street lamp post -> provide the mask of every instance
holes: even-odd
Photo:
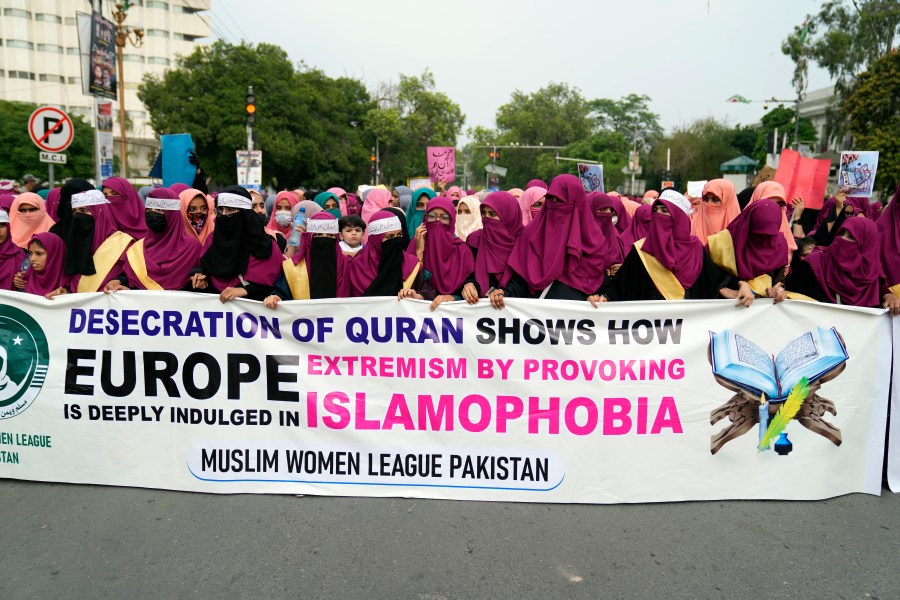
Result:
[[[115,21],[116,35],[118,76],[117,83],[119,90],[120,155],[121,165],[120,175],[127,178],[126,138],[125,117],[125,91],[123,67],[123,52],[127,42],[136,48],[142,46],[144,33],[140,24],[133,27],[123,24],[127,17],[127,9],[122,2],[116,2],[112,15]]]

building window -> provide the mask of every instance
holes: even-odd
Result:
[[[75,76],[71,76],[67,78],[67,83],[71,85],[75,85],[80,83],[80,78]]]
[[[78,47],[70,47],[66,48],[66,54],[72,56],[77,56],[81,53],[80,52]]]
[[[51,14],[47,13],[35,13],[35,20],[41,22],[47,22],[51,23],[62,24],[62,18],[56,15]]]
[[[183,41],[189,42],[193,42],[201,37],[199,36],[191,35],[187,34],[183,34],[173,33],[173,39]]]
[[[169,38],[169,33],[167,30],[157,29],[146,29],[146,35],[152,37],[162,37]]]
[[[150,57],[147,59],[147,63],[150,64],[169,66],[171,61],[167,58],[157,57]]]
[[[62,46],[51,44],[38,44],[37,49],[38,51],[56,53],[61,55],[64,51]]]
[[[46,82],[61,83],[65,83],[65,78],[61,76],[52,74],[39,74],[39,81]]]
[[[9,39],[5,41],[8,48],[18,48],[30,50],[34,49],[33,43],[23,40],[13,40]]]
[[[8,16],[24,18],[31,20],[32,16],[31,12],[22,9],[10,8],[5,8],[3,11],[4,16]]]
[[[10,70],[8,75],[10,78],[14,78],[31,80],[35,80],[35,74],[30,72],[22,71],[14,71]]]
[[[126,54],[122,56],[124,62],[130,62],[145,63],[145,60],[143,56],[130,54]]]
[[[64,19],[65,25],[69,26],[73,26],[76,25],[76,19],[72,17],[67,17]]]
[[[146,0],[145,5],[146,8],[158,8],[166,10],[170,9],[169,8],[169,3],[156,0]]]

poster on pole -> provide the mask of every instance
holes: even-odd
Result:
[[[271,493],[557,503],[607,503],[739,499],[819,499],[850,493],[881,494],[891,360],[891,321],[884,311],[789,301],[777,305],[760,298],[745,310],[726,300],[610,303],[597,310],[585,302],[510,299],[502,312],[487,303],[447,302],[433,312],[428,301],[362,298],[282,302],[277,311],[241,298],[223,305],[215,295],[152,291],[63,295],[51,301],[35,295],[0,291],[0,478],[169,489],[211,493]]]
[[[843,151],[840,156],[839,185],[845,188],[848,196],[864,197],[868,198],[872,196],[874,183],[878,165],[879,151]]]
[[[113,177],[113,125],[112,100],[96,97],[98,158],[101,178]]]
[[[427,157],[428,171],[430,180],[436,182],[442,179],[446,184],[455,181],[456,169],[455,147],[427,147]]]
[[[117,89],[116,59],[116,34],[114,24],[97,13],[92,13],[91,18],[88,84],[89,93],[94,95],[112,99],[116,99]]]
[[[603,164],[597,164],[577,163],[578,175],[584,189],[587,193],[604,191],[603,172]]]
[[[236,152],[237,178],[238,184],[248,190],[253,189],[261,192],[262,186],[262,151],[259,150],[249,151],[240,150]]]

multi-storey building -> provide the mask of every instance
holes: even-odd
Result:
[[[91,119],[93,96],[83,95],[76,17],[76,12],[90,13],[97,5],[102,15],[111,20],[115,2],[107,0],[0,0],[0,99],[63,107],[72,114]],[[123,74],[119,74],[118,82],[124,82],[126,115],[130,124],[127,134],[129,175],[146,175],[159,144],[149,123],[149,117],[136,92],[145,73],[159,73],[175,65],[176,56],[191,54],[197,41],[211,36],[210,13],[212,0],[131,0],[126,25],[142,25],[144,33],[142,47],[125,46],[123,58]],[[115,149],[119,148],[118,101],[114,101]]]

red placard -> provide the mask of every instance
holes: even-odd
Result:
[[[803,198],[805,208],[822,209],[827,182],[831,165],[831,161],[827,159],[818,159],[804,158],[796,151],[785,149],[781,155],[778,167],[773,180],[783,185],[787,197],[784,199],[789,203],[795,197]]]

